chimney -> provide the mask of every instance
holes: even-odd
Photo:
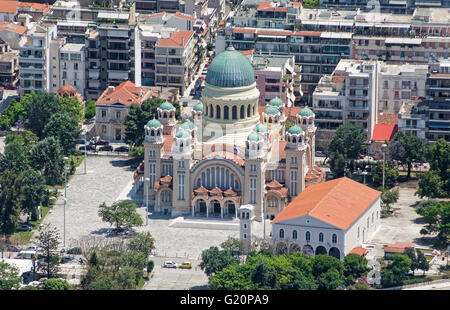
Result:
[[[113,92],[115,89],[115,87],[113,86],[108,86],[107,94],[108,92],[108,94]]]

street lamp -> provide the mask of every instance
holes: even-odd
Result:
[[[67,195],[67,166],[66,166],[68,159],[68,157],[64,157],[64,167],[65,181],[64,200],[64,240],[63,245],[65,250],[66,244],[66,213]]]
[[[381,147],[383,154],[383,168],[382,185],[383,190],[385,187],[385,154],[387,146],[388,145],[384,143]]]

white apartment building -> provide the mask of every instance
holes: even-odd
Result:
[[[389,64],[382,62],[379,67],[378,76],[379,97],[378,106],[378,110],[381,112],[392,113],[397,114],[404,103],[414,99],[416,97],[424,97],[425,95],[426,82],[428,69],[428,65],[396,64]]]
[[[427,113],[425,105],[420,106],[419,104],[423,100],[418,100],[415,102],[407,102],[403,103],[400,109],[398,116],[398,125],[399,131],[407,131],[414,135],[418,137],[425,142],[426,138],[427,125],[426,127],[427,119]]]
[[[316,115],[317,136],[317,140],[321,140],[330,141],[336,130],[340,125],[350,123],[354,124],[364,129],[367,133],[367,138],[372,137],[373,129],[376,122],[377,111],[378,93],[377,74],[379,63],[378,61],[363,61],[342,59],[336,67],[332,74],[321,78],[317,87],[313,94],[313,109]]]
[[[60,50],[60,62],[59,73],[60,77],[59,82],[59,86],[58,88],[65,85],[69,85],[75,87],[78,93],[84,95],[85,88],[86,84],[86,65],[85,48],[85,44],[80,44],[66,43]]]
[[[34,90],[37,91],[41,90],[50,91],[51,87],[51,72],[56,69],[51,67],[51,61],[52,57],[58,57],[58,54],[52,56],[51,49],[51,44],[54,39],[55,41],[57,30],[56,25],[42,24],[35,24],[25,34],[26,40],[20,47],[19,61],[20,83],[20,94],[21,96]]]

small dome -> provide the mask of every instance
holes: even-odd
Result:
[[[278,97],[271,99],[269,103],[270,106],[281,107],[279,106],[284,106],[284,104],[282,100]]]
[[[261,140],[261,136],[257,133],[253,132],[248,136],[247,140],[250,141],[252,141],[257,142]]]
[[[315,116],[314,115],[314,114],[312,110],[310,108],[306,107],[302,109],[301,109],[298,114],[299,115],[305,117]]]
[[[147,127],[152,128],[157,128],[162,127],[162,125],[157,119],[153,119],[151,120],[147,123]]]
[[[303,132],[302,128],[298,126],[294,125],[295,126],[290,127],[288,131],[288,133],[293,134],[302,134]]]
[[[274,115],[279,114],[279,110],[276,108],[272,106],[268,106],[264,111],[264,113],[270,115]]]
[[[255,128],[255,131],[258,133],[264,133],[268,131],[268,129],[266,125],[259,123],[258,123]]]
[[[170,102],[166,101],[160,105],[159,108],[162,110],[170,110],[174,109],[174,107]]]
[[[193,108],[194,111],[199,112],[203,112],[203,104],[201,103],[197,103],[199,104],[196,104]]]
[[[177,132],[176,137],[177,138],[190,138],[190,134],[184,130],[181,130]]]
[[[195,128],[194,122],[193,124],[190,120],[186,120],[181,126],[181,128],[185,129],[186,130],[191,130]]]
[[[253,68],[249,60],[241,52],[237,51],[231,46],[224,51],[220,53],[214,58],[209,67],[205,81],[209,84],[218,87],[240,87],[252,85],[255,81]]]

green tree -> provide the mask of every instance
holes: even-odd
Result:
[[[37,136],[32,132],[28,130],[24,130],[18,133],[8,134],[6,137],[6,144],[14,143],[18,143],[19,144],[24,148],[26,153],[28,153],[32,148],[39,140]]]
[[[430,206],[421,209],[419,214],[425,219],[426,225],[421,229],[420,233],[426,235],[433,234],[437,233],[437,242],[445,245],[450,235],[450,201],[443,201]]]
[[[226,250],[219,250],[219,248],[215,246],[203,251],[201,255],[202,256],[202,260],[199,266],[205,273],[208,277],[214,274],[230,265],[237,263],[236,259],[232,256],[230,252]]]
[[[21,278],[19,275],[19,269],[16,267],[7,263],[3,262],[0,261],[0,290],[7,290],[18,289],[20,288]]]
[[[82,121],[84,117],[84,111],[83,104],[79,101],[77,97],[64,97],[58,96],[60,103],[64,110],[70,117],[70,118],[74,119],[78,122]]]
[[[344,257],[344,277],[345,275],[347,286],[355,283],[356,279],[366,275],[370,269],[367,267],[368,263],[367,259],[356,254],[349,254]]]
[[[8,130],[15,125],[17,121],[24,119],[26,114],[25,109],[22,103],[17,101],[13,99],[8,106],[4,111],[2,111],[0,118],[0,129],[4,130]]]
[[[118,285],[117,281],[113,278],[111,274],[108,274],[100,273],[98,277],[94,277],[92,281],[93,282],[90,282],[87,288],[89,290],[112,290],[117,289],[119,285]]]
[[[25,127],[30,130],[37,135],[40,139],[43,138],[43,130],[45,126],[48,122],[53,114],[61,113],[65,111],[64,110],[59,99],[57,95],[41,91],[37,92],[33,92],[30,94],[23,96],[21,102],[23,103],[25,110],[25,118],[28,121],[25,123]]]
[[[338,272],[343,278],[344,272],[344,266],[342,262],[338,259],[334,257],[328,255],[324,255],[320,254],[321,255],[315,255],[312,259],[312,272],[313,276],[317,278],[320,274],[324,273],[331,269],[338,271]]]
[[[429,270],[429,263],[425,256],[421,251],[417,251],[417,267],[423,271],[423,275],[425,275],[425,272]]]
[[[37,211],[40,204],[44,202],[46,194],[46,189],[45,178],[36,171],[32,169],[23,174],[22,187],[24,198],[22,205],[22,211],[27,214],[31,215],[32,219],[36,220],[38,216]]]
[[[99,265],[99,261],[98,256],[96,252],[93,252],[90,257],[89,260],[89,265],[93,267],[98,267]]]
[[[307,8],[314,9],[319,8],[319,0],[305,0],[304,3],[303,2],[305,8]]]
[[[66,281],[62,279],[58,279],[52,278],[53,279],[48,279],[43,282],[42,287],[43,290],[74,290],[74,288]]]
[[[41,270],[49,279],[56,276],[59,271],[60,259],[58,252],[59,238],[60,240],[59,234],[56,228],[49,225],[51,224],[45,224],[39,227],[38,245],[41,250],[43,257],[43,262],[40,268]]]
[[[394,160],[398,161],[403,165],[407,165],[407,178],[410,178],[411,171],[413,163],[419,163],[423,162],[424,154],[424,146],[421,140],[416,136],[410,133],[411,132],[399,131],[395,136],[393,141],[398,141],[403,148],[404,152],[400,153],[390,154]]]
[[[430,165],[430,170],[437,172],[442,182],[442,190],[445,191],[448,197],[450,194],[450,145],[445,139],[441,138],[436,141],[436,142],[429,145],[425,152],[425,157]]]
[[[215,274],[209,277],[209,288],[215,290],[252,290],[256,288],[251,281],[251,275],[252,267],[247,264],[244,265],[232,264],[223,269]]]
[[[444,184],[441,179],[439,175],[436,171],[431,170],[424,173],[420,176],[420,179],[418,184],[418,188],[415,194],[421,197],[421,198],[426,197],[433,198],[444,197],[444,189],[443,191]]]
[[[143,146],[136,146],[129,152],[129,156],[134,157],[136,161],[141,162],[143,159],[144,161],[145,150]]]
[[[85,108],[85,114],[84,116],[86,120],[88,120],[92,118],[96,115],[96,110],[95,101],[91,99],[89,99],[86,101]]]
[[[381,283],[384,287],[397,286],[402,285],[405,278],[406,274],[409,270],[411,265],[411,260],[408,256],[400,254],[394,254],[392,263],[385,268],[387,269],[382,270],[381,277]]]
[[[366,137],[364,130],[353,124],[346,124],[341,126],[337,129],[335,134],[330,142],[328,150],[330,159],[330,169],[336,177],[342,177],[347,173],[347,169],[350,165],[350,162],[356,160],[358,156],[363,150]]]
[[[131,266],[125,266],[120,269],[117,275],[116,280],[118,284],[119,287],[124,290],[131,290],[136,288],[142,275],[142,271],[139,270]]]
[[[140,253],[143,253],[147,258],[155,248],[155,243],[154,239],[151,235],[151,234],[147,232],[148,233],[139,233],[134,236],[131,240],[128,247],[132,251],[136,251]]]
[[[254,268],[251,274],[251,279],[253,284],[257,286],[258,289],[267,290],[275,289],[279,289],[278,284],[277,273],[274,267],[268,264],[265,259],[260,259]]]
[[[320,274],[317,279],[318,285],[318,289],[321,290],[334,290],[340,287],[344,284],[344,281],[340,273],[340,272],[333,268],[331,268],[325,272]]]
[[[129,200],[123,200],[125,201],[116,202],[109,206],[104,203],[100,205],[99,209],[98,214],[102,219],[103,221],[108,222],[111,226],[115,226],[115,231],[120,232],[130,230],[134,226],[141,226],[143,223],[142,219],[136,211],[136,204]]]
[[[390,207],[392,204],[397,202],[399,197],[399,191],[398,189],[394,189],[388,190],[390,189],[384,189],[381,187],[377,189],[382,192],[381,197],[381,202],[384,208],[388,211],[390,211]]]
[[[63,154],[68,155],[75,149],[76,139],[80,136],[81,132],[80,126],[75,118],[71,117],[66,113],[58,113],[52,115],[43,130],[43,137],[54,137],[58,139],[60,147],[62,148]]]
[[[19,223],[24,197],[22,183],[22,174],[18,174],[11,170],[5,170],[0,175],[0,184],[1,188],[0,193],[0,232],[4,234],[9,234],[13,232]]]
[[[48,185],[60,184],[62,180],[62,175],[64,167],[64,162],[62,150],[60,146],[59,141],[54,137],[47,137],[34,146],[32,150],[31,149],[30,160],[31,166],[42,173],[45,178]]]
[[[411,271],[413,271],[413,276],[415,273],[415,269],[416,271],[419,267],[419,262],[418,257],[416,254],[416,250],[413,248],[406,248],[405,251],[405,255],[408,256],[411,261],[410,268]]]
[[[236,256],[242,255],[244,251],[244,247],[243,244],[238,238],[228,237],[227,240],[221,243],[220,246],[222,249],[228,251],[231,255]]]
[[[389,165],[385,165],[385,188],[391,188],[396,185],[394,184],[396,183],[399,176],[399,174],[398,170],[393,167]],[[378,187],[378,186],[382,186],[383,174],[383,164],[381,163],[377,163],[377,165],[373,166],[370,173],[371,175],[373,184]]]
[[[137,269],[142,271],[145,267],[147,263],[147,256],[143,253],[142,253],[135,251],[128,251],[130,252],[123,253],[120,257],[120,266],[130,266]]]
[[[5,155],[0,157],[0,173],[3,171],[8,169],[17,173],[27,170],[28,166],[28,162],[29,162],[27,153],[23,146],[16,142],[12,142],[7,144],[5,148]]]
[[[147,268],[146,270],[149,275],[152,271],[154,267],[154,262],[155,261],[151,260],[147,262]]]

